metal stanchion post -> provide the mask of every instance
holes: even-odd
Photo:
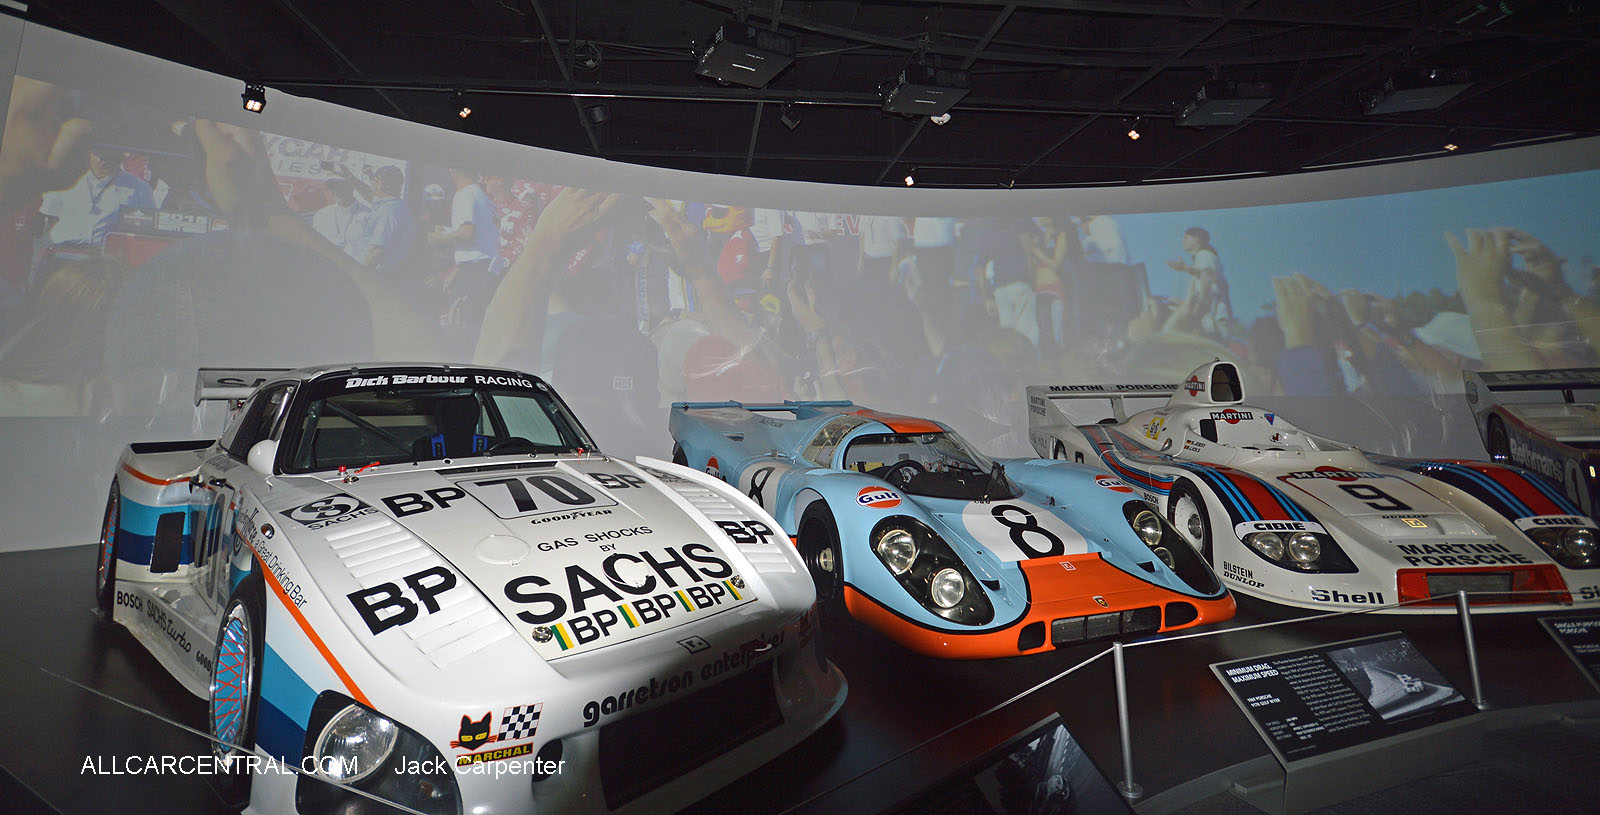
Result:
[[[1114,664],[1123,765],[1123,780],[1118,783],[1118,788],[1123,797],[1131,801],[1141,798],[1143,794],[1142,787],[1133,781],[1131,740],[1127,696],[1126,673],[1122,642],[1118,641],[1113,646]]]
[[[1472,703],[1481,711],[1489,706],[1483,696],[1472,624],[1470,614],[1467,591],[1458,589],[1457,596],[1458,615],[1462,623],[1472,689]]]

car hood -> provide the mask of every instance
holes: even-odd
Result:
[[[744,561],[711,522],[685,507],[661,483],[633,465],[613,459],[596,458],[384,473],[330,485],[389,517],[420,538],[476,586],[543,659],[552,661],[626,642],[692,622],[755,601],[758,588],[741,572]],[[385,596],[362,597],[368,624],[383,619]],[[336,529],[325,533],[331,547],[341,548]],[[422,577],[420,597],[433,582]]]
[[[1492,541],[1493,534],[1444,501],[1398,474],[1384,471],[1350,471],[1322,468],[1283,474],[1276,479],[1288,495],[1312,511],[1320,520],[1345,522],[1385,540],[1424,540],[1481,538]]]

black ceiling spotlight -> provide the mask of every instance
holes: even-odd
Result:
[[[696,74],[723,82],[755,87],[763,87],[793,62],[796,51],[796,38],[735,20],[728,20],[721,25],[712,37],[710,44],[697,55]]]
[[[468,103],[464,92],[459,90],[452,93],[451,101],[452,108],[457,116],[462,119],[468,118],[472,113],[472,108]]]
[[[266,97],[264,85],[247,82],[241,95],[244,110],[251,112],[259,113],[263,111],[266,103]]]
[[[573,64],[581,71],[590,72],[598,70],[601,66],[603,59],[599,48],[594,42],[585,42],[576,46],[573,56]]]
[[[1177,125],[1195,127],[1237,125],[1271,101],[1271,88],[1268,82],[1217,79],[1204,82],[1195,94],[1184,105],[1177,118]]]
[[[1368,115],[1390,114],[1433,109],[1439,107],[1471,85],[1469,75],[1465,68],[1435,68],[1406,69],[1390,75],[1379,88],[1361,92],[1361,102],[1364,113]]]
[[[1140,129],[1142,122],[1142,117],[1135,117],[1132,121],[1126,135],[1130,140],[1135,141],[1139,140],[1142,135]]]
[[[801,123],[801,114],[796,103],[791,102],[783,105],[780,118],[780,122],[791,131],[795,130]]]
[[[610,121],[611,117],[611,112],[608,105],[604,103],[592,103],[583,106],[583,114],[589,124],[597,126],[603,125]]]
[[[893,79],[880,88],[884,111],[919,116],[939,117],[948,113],[970,90],[970,77],[966,70],[938,68],[928,62],[916,61],[908,65]]]

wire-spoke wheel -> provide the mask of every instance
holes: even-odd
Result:
[[[233,761],[250,753],[251,744],[254,740],[264,633],[264,601],[260,578],[253,575],[240,583],[231,596],[219,629],[210,685],[209,721],[211,734],[216,740],[212,744],[213,755],[221,762]],[[219,768],[219,778],[225,795],[231,798],[247,796],[251,778],[243,761],[224,769]]]

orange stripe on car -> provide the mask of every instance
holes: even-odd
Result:
[[[164,486],[189,480],[188,476],[169,479],[161,479],[144,473],[125,463],[122,466],[123,470],[139,480],[158,486]]]
[[[334,656],[331,651],[289,597],[279,581],[269,570],[261,567],[260,571],[273,592],[288,611],[303,632],[339,678],[354,699],[371,708],[373,704],[359,689],[353,679]],[[259,562],[261,554],[247,541]]]
[[[852,414],[878,421],[897,433],[936,433],[943,432],[943,428],[933,421],[924,419],[880,412],[868,409],[860,409]]]

